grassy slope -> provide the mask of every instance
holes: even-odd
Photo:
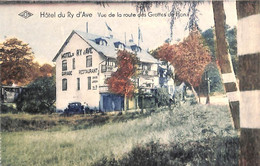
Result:
[[[184,105],[171,111],[166,110],[162,111],[157,111],[146,117],[130,120],[123,122],[108,122],[100,126],[95,126],[82,130],[72,130],[67,127],[60,128],[56,130],[15,132],[9,132],[2,133],[2,165],[27,165],[87,165],[96,164],[107,156],[114,156],[115,160],[119,160],[123,157],[125,158],[133,148],[154,141],[159,143],[168,147],[173,143],[177,144],[184,145],[192,141],[204,140],[210,138],[217,138],[220,140],[227,137],[237,138],[236,131],[232,130],[230,114],[228,112],[227,106]]]

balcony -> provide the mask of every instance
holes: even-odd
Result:
[[[115,66],[101,65],[101,73],[110,72],[115,72],[116,71],[116,67]]]

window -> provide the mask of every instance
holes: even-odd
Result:
[[[151,65],[149,64],[143,64],[142,66],[144,71],[145,70],[149,70],[150,72],[151,68]]]
[[[80,78],[77,78],[77,90],[80,90]]]
[[[72,63],[73,64],[72,68],[75,69],[75,58],[73,58]]]
[[[90,55],[86,57],[86,67],[92,67],[92,55]]]
[[[113,60],[108,58],[106,62],[106,65],[109,66],[116,66],[115,61],[113,61]]]
[[[101,38],[96,38],[98,39],[95,39],[96,44],[107,46],[107,41],[106,40]]]
[[[66,71],[67,69],[67,60],[63,60],[62,63],[62,71]]]
[[[91,90],[91,77],[88,77],[88,90]]]
[[[123,44],[119,44],[118,48],[122,50],[124,50],[124,45]]]
[[[103,45],[107,46],[107,44],[106,40],[101,39],[99,43],[99,45]]]
[[[137,52],[141,52],[141,48],[139,46],[135,45],[131,46],[132,51]]]
[[[67,89],[67,79],[62,79],[62,91],[66,91]]]
[[[124,50],[125,49],[125,45],[123,43],[119,42],[115,42],[114,44],[115,48],[119,49],[120,50]]]
[[[101,72],[103,73],[107,71],[107,66],[105,65],[101,65]]]
[[[147,68],[150,72],[151,70],[151,65],[148,65]]]

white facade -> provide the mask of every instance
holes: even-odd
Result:
[[[128,46],[116,39],[104,37],[77,31],[73,31],[64,44],[56,56],[53,60],[56,64],[56,108],[64,110],[67,107],[68,103],[75,102],[79,102],[90,107],[90,108],[94,109],[94,108],[103,110],[105,108],[104,101],[111,102],[104,97],[111,93],[108,91],[108,87],[105,83],[105,80],[111,76],[112,72],[116,72],[116,54],[118,49],[125,49],[128,51],[133,51],[133,48],[139,48],[136,45]],[[138,86],[147,90],[159,87],[158,61],[149,54],[140,49],[139,52],[135,52],[141,63],[139,68],[140,70],[140,75],[138,81]]]
[[[167,88],[168,92],[171,98],[172,97],[173,97],[175,90],[175,83],[173,77],[175,77],[174,74],[174,69],[173,65],[172,65],[168,62],[162,61],[159,65],[160,80],[160,86],[166,88]],[[168,75],[167,71],[172,73],[172,76]]]
[[[65,109],[70,102],[80,102],[83,104],[87,104],[91,107],[99,107],[99,96],[100,98],[99,91],[99,64],[104,58],[99,55],[96,50],[95,50],[87,43],[83,40],[75,33],[74,33],[66,47],[65,47],[56,60],[56,105],[57,109]],[[86,56],[90,56],[88,55],[92,56],[92,66],[86,68]],[[62,80],[67,79],[67,90],[62,90]],[[62,71],[62,61],[67,61],[67,70]],[[91,87],[89,90],[88,84],[88,80],[90,76],[91,82]],[[69,57],[63,56],[67,54],[65,53],[69,53],[74,56]],[[73,70],[73,59],[75,59],[75,67]],[[79,55],[77,55],[77,51],[79,51]],[[87,54],[87,48],[89,51]]]

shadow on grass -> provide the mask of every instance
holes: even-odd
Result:
[[[230,166],[234,165],[238,165],[239,151],[238,153],[239,143],[239,139],[236,137],[222,137],[224,138],[216,137],[212,137],[199,141],[192,141],[185,143],[171,143],[170,145],[162,144],[158,142],[151,142],[145,145],[136,145],[129,153],[125,154],[122,158],[118,159],[112,156],[105,156],[100,160],[94,163],[93,162],[93,166],[157,166],[190,165],[203,165],[207,166],[214,165],[226,165]]]

